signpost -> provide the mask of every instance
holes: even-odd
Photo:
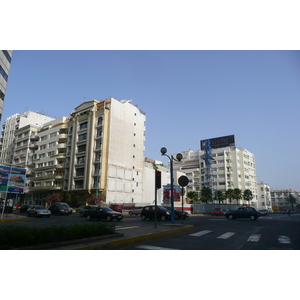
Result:
[[[187,186],[189,181],[188,180],[187,176],[183,176],[185,175],[181,176],[180,176],[178,180],[178,183],[181,187],[182,203],[182,224],[183,222],[183,201],[184,191],[184,187]]]

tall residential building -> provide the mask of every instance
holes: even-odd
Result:
[[[113,98],[109,98],[103,101],[98,101],[94,100],[83,103],[75,108],[68,123],[68,134],[64,188],[67,191],[74,191],[82,195],[100,193],[104,195],[107,203],[138,202],[142,199],[143,166],[144,162],[145,120],[145,113],[141,111],[138,107],[131,104],[131,100],[123,100],[119,101]]]
[[[212,149],[212,168],[214,181],[213,190],[220,190],[224,192],[229,189],[239,188],[243,191],[249,188],[252,192],[253,196],[252,204],[256,204],[257,198],[256,171],[255,158],[254,154],[243,148],[228,147]],[[205,185],[205,171],[204,150],[199,150],[195,151],[188,150],[181,152],[183,156],[182,163],[174,163],[174,170],[180,170],[185,173],[189,180],[189,183],[187,187],[187,192],[194,191],[200,193],[201,188]]]
[[[60,117],[41,126],[34,137],[37,138],[29,144],[30,149],[34,149],[34,153],[28,165],[28,168],[30,165],[30,182],[29,189],[24,197],[27,204],[43,204],[47,197],[53,193],[61,193],[63,190],[63,185],[66,156],[66,147],[68,128],[67,122],[70,117]]]
[[[25,130],[24,132],[19,132],[15,137],[16,131],[28,125],[32,125],[35,129],[33,130],[36,131],[43,124],[49,121],[54,120],[54,118],[46,116],[41,113],[32,111],[28,111],[21,114],[15,114],[7,118],[5,122],[2,126],[2,129],[0,143],[0,162],[8,164],[17,163],[14,160],[14,151],[22,150],[24,154],[25,153],[30,141],[30,137],[32,133],[30,128]],[[17,162],[20,163],[21,159]],[[24,161],[27,161],[27,157]]]
[[[27,151],[26,148],[27,142],[29,144],[30,129],[26,131],[24,136],[23,133],[18,133],[16,137],[15,136],[16,131],[28,125],[31,125],[36,128],[35,130],[36,132],[37,128],[46,122],[53,120],[55,118],[48,117],[41,113],[32,111],[28,111],[21,114],[15,114],[7,118],[2,127],[1,137],[0,142],[0,162],[10,164],[15,163],[13,156],[14,156],[14,150],[21,150],[21,149],[25,152]],[[15,143],[15,138],[18,139],[18,143]],[[20,149],[13,149],[16,147]]]
[[[0,122],[1,120],[3,109],[5,96],[6,92],[7,84],[10,68],[12,56],[12,50],[0,50]]]

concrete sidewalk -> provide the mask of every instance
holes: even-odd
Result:
[[[18,214],[16,213],[17,214],[12,213],[8,214],[4,213],[2,218],[2,214],[0,212],[0,222],[10,222],[22,220],[29,218],[27,216]]]

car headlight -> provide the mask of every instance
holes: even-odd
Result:
[[[166,214],[169,215],[170,215],[170,212],[166,211]]]

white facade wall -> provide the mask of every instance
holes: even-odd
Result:
[[[110,112],[108,149],[108,172],[106,198],[106,202],[111,203],[116,203],[143,202],[143,171],[145,131],[145,114],[127,100],[123,100],[119,101],[110,97]]]
[[[272,209],[271,197],[270,190],[271,192],[270,186],[265,183],[261,182],[257,183],[257,209]]]

